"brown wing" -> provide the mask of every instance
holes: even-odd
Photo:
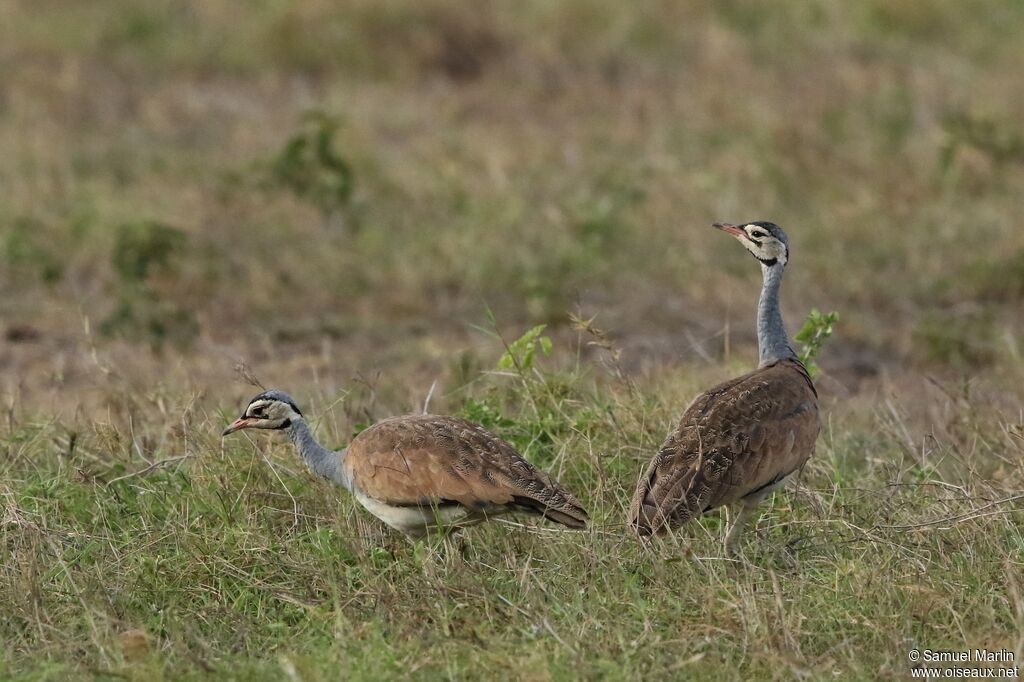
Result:
[[[471,509],[484,512],[515,508],[534,512],[570,527],[584,527],[588,517],[578,500],[549,476],[522,458],[511,445],[471,422],[456,417],[425,415],[389,418],[362,432],[350,443],[346,460],[354,486],[368,496],[393,506],[431,506],[454,502]]]
[[[651,535],[666,526],[676,527],[712,508],[732,503],[772,485],[802,466],[813,451],[820,427],[816,392],[803,364],[785,359],[717,386],[697,398],[684,414],[678,426],[668,437],[639,482],[630,508],[630,524],[640,535]]]

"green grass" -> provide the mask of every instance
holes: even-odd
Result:
[[[86,424],[32,422],[5,438],[2,541],[11,554],[0,575],[6,665],[35,679],[62,679],[68,674],[177,678],[208,675],[285,680],[293,667],[301,679],[332,679],[341,668],[353,679],[392,677],[644,678],[682,675],[699,678],[901,676],[910,645],[957,648],[967,644],[1016,646],[1010,634],[1024,624],[1017,564],[1024,541],[1012,488],[973,476],[959,489],[941,474],[973,463],[951,449],[921,461],[890,433],[865,441],[833,418],[797,493],[777,494],[746,543],[744,561],[722,559],[722,522],[713,516],[646,551],[623,531],[623,510],[642,455],[663,432],[690,385],[681,375],[666,377],[665,400],[635,401],[629,389],[611,380],[597,392],[585,377],[531,372],[521,381],[498,376],[475,388],[468,413],[502,415],[495,429],[585,497],[595,520],[591,531],[580,533],[494,524],[469,530],[450,548],[410,544],[369,517],[350,498],[305,473],[283,439],[262,436],[219,443],[216,434],[226,419],[188,405],[166,406],[171,420],[144,417],[134,424],[135,444],[119,430]],[[132,643],[140,630],[149,644]]]
[[[739,0],[638,5],[598,0],[517,3],[380,0],[233,3],[228,0],[64,3],[0,2],[0,630],[0,679],[203,679],[471,678],[528,679],[872,679],[907,675],[909,648],[1009,647],[1024,656],[1021,508],[1024,391],[1022,81],[1020,2]],[[757,266],[709,223],[760,219],[783,224],[794,246],[782,298],[791,333],[812,308],[840,315],[816,362],[826,429],[796,491],[775,495],[737,563],[722,558],[723,518],[712,514],[646,552],[624,533],[624,510],[640,470],[698,391],[753,366]],[[334,446],[377,418],[429,408],[481,420],[577,492],[596,520],[587,534],[496,524],[469,530],[455,549],[413,546],[386,530],[337,490],[312,478],[279,439],[216,436],[253,392],[235,366],[295,395]],[[542,324],[546,342],[504,345]]]

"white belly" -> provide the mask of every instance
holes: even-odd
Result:
[[[470,513],[466,508],[460,505],[450,505],[438,508],[422,507],[402,507],[390,505],[356,492],[355,497],[365,509],[389,526],[404,533],[415,536],[421,536],[433,527],[453,525],[465,520]]]

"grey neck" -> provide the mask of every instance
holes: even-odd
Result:
[[[287,429],[289,436],[299,455],[314,472],[350,490],[351,484],[344,466],[347,449],[339,452],[328,449],[323,446],[317,441],[308,424],[302,419],[295,419]]]
[[[779,303],[779,291],[785,266],[779,263],[772,266],[762,264],[763,286],[758,304],[757,321],[757,329],[759,353],[759,366],[765,366],[782,359],[793,359],[797,357],[791,346],[784,326]]]

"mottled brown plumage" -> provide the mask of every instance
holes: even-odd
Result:
[[[286,431],[300,456],[314,472],[348,489],[367,510],[388,525],[412,536],[421,536],[436,526],[462,526],[477,523],[493,516],[520,510],[538,515],[572,528],[584,528],[589,517],[579,501],[557,482],[521,457],[512,446],[474,423],[457,417],[425,415],[388,418],[364,430],[341,452],[320,446],[293,398],[280,390],[267,390],[252,398],[241,416],[224,431],[224,435],[250,428]]]
[[[769,222],[754,222],[741,226],[719,223],[715,227],[733,236],[759,261],[764,281],[758,305],[757,326],[760,362],[759,369],[709,389],[692,403],[639,480],[629,512],[629,525],[643,538],[665,529],[677,527],[715,507],[736,504],[740,512],[726,539],[726,547],[731,553],[741,530],[759,502],[806,462],[813,452],[820,427],[817,394],[809,374],[792,349],[784,327],[779,304],[779,288],[789,257],[788,239],[780,227]]]
[[[697,398],[685,412],[677,427],[668,437],[639,482],[630,510],[631,524],[640,535],[648,536],[666,527],[676,527],[710,509],[767,494],[787,476],[800,468],[812,453],[819,429],[817,395],[806,369],[796,360],[782,360],[714,387]]]
[[[456,417],[425,415],[397,417],[384,420],[362,432],[350,443],[344,463],[352,482],[353,490],[391,507],[439,507],[456,503],[468,512],[464,523],[483,519],[486,515],[521,510],[538,514],[569,527],[583,528],[588,515],[577,499],[549,476],[522,458],[513,447],[476,424]]]

